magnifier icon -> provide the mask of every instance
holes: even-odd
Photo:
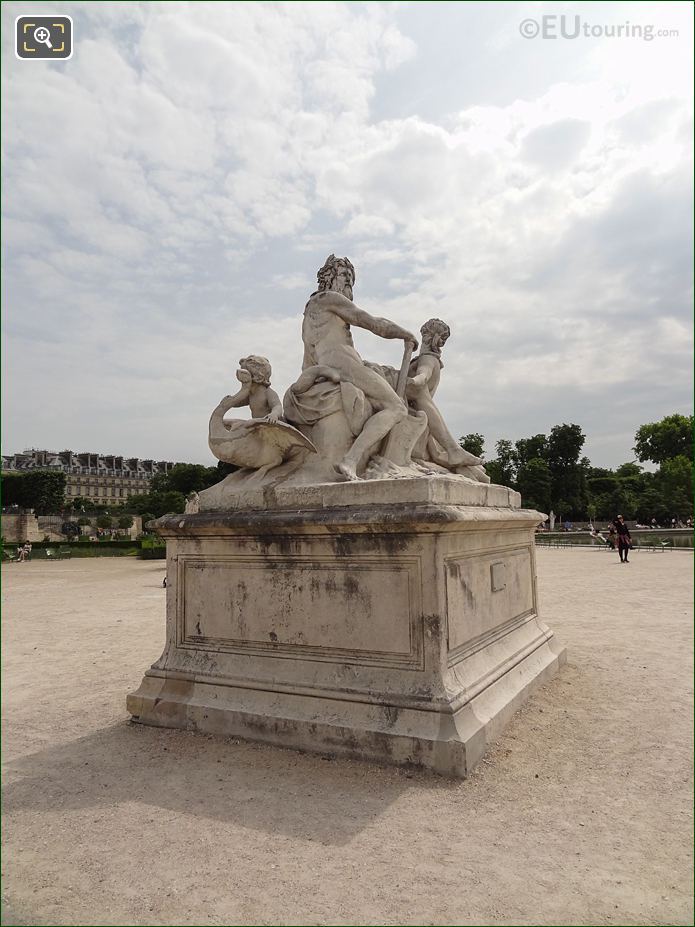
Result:
[[[53,48],[50,38],[50,31],[46,27],[40,26],[34,30],[34,40],[38,43],[45,44],[49,49]]]

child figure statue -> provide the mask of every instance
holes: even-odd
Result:
[[[279,421],[282,416],[282,407],[279,397],[270,386],[272,371],[270,363],[265,357],[253,355],[240,359],[236,376],[241,384],[240,390],[233,396],[227,396],[220,402],[218,409],[224,406],[224,413],[230,409],[249,405],[253,419],[259,419],[273,423]]]
[[[242,386],[236,394],[224,397],[212,413],[209,424],[209,448],[218,459],[238,467],[259,470],[261,477],[268,470],[298,456],[301,451],[315,451],[312,442],[293,427],[281,421],[282,405],[277,393],[270,387],[271,366],[267,358],[251,355],[240,360],[236,376]],[[228,410],[249,405],[253,419],[225,421],[224,416]]]
[[[443,364],[441,360],[441,351],[450,334],[449,326],[440,319],[430,319],[421,327],[422,345],[419,355],[411,361],[406,387],[406,397],[410,408],[427,414],[428,428],[413,451],[413,458],[429,460],[448,470],[459,473],[477,481],[489,483],[490,479],[482,466],[482,460],[461,447],[448,429],[440,412],[432,399],[439,385]]]

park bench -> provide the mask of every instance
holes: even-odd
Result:
[[[633,545],[633,551],[644,551],[655,552],[659,551],[663,552],[667,550],[671,551],[675,549],[673,539],[660,540],[658,543],[647,543],[635,542]]]
[[[59,559],[66,559],[71,557],[71,552],[69,548],[63,547],[57,549],[47,548],[45,552],[46,559],[54,560]]]
[[[544,538],[537,535],[535,539],[537,546],[549,548],[563,549],[565,550],[579,545],[572,544],[569,540],[554,538]]]

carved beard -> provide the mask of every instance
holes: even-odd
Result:
[[[330,288],[335,291],[339,292],[347,298],[352,301],[353,297],[353,290],[351,284],[345,284],[342,288],[337,285],[337,281],[335,279],[333,283]]]

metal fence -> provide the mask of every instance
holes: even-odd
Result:
[[[617,548],[597,539],[577,539],[570,541],[569,539],[545,537],[537,534],[535,538],[536,547],[542,547],[566,550],[571,549],[589,549],[597,551],[617,552]],[[672,539],[667,539],[654,544],[645,543],[641,541],[634,541],[631,549],[634,553],[640,551],[649,552],[663,552],[677,550],[692,550],[692,548],[682,547],[676,547]]]

